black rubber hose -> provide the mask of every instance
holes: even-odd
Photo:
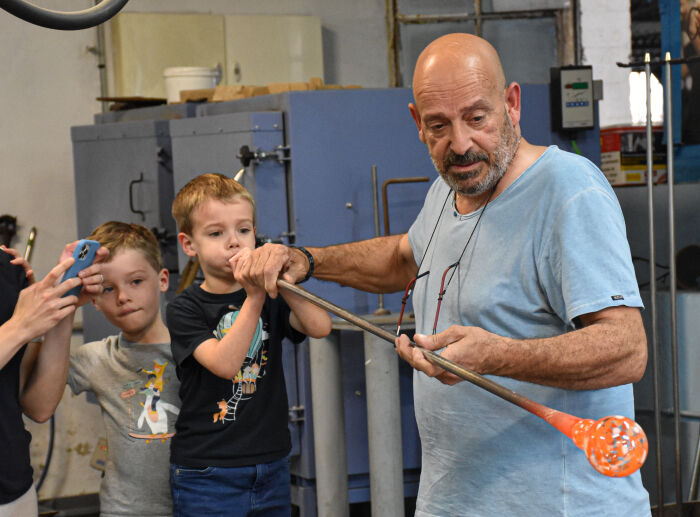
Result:
[[[85,10],[70,12],[64,12],[51,10],[34,5],[24,0],[0,0],[0,8],[30,23],[51,29],[62,30],[78,30],[92,27],[100,24],[110,19],[122,9],[129,0],[103,0],[97,5]]]

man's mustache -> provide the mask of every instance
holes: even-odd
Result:
[[[445,170],[453,165],[464,165],[479,161],[483,161],[489,164],[489,159],[488,154],[470,151],[469,150],[462,154],[458,154],[451,150],[450,150],[444,160],[443,163]]]

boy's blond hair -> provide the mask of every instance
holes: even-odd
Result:
[[[235,180],[218,173],[207,173],[196,177],[189,182],[177,193],[172,206],[172,214],[176,221],[179,231],[188,234],[192,233],[192,214],[196,208],[206,201],[211,200],[218,200],[224,202],[231,202],[240,197],[246,200],[253,206],[253,220],[255,216],[255,203],[249,191]]]
[[[95,229],[88,238],[97,241],[103,246],[109,249],[110,253],[104,262],[109,262],[117,252],[128,249],[133,249],[142,252],[149,264],[153,267],[156,272],[160,272],[163,268],[163,264],[162,257],[158,241],[154,234],[147,228],[141,225],[116,221],[108,221]]]

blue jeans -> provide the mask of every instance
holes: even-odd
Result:
[[[272,517],[289,517],[291,513],[289,458],[284,458],[274,462],[243,467],[209,467],[202,469],[188,468],[170,464],[170,478],[174,517],[226,516],[247,517],[259,516]]]

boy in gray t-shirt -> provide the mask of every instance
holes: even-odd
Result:
[[[71,354],[68,383],[75,394],[91,390],[96,396],[101,407],[107,435],[107,460],[100,493],[101,516],[172,516],[172,503],[169,484],[169,449],[180,404],[178,394],[179,386],[170,349],[170,335],[161,317],[160,294],[168,289],[168,270],[163,268],[157,240],[147,228],[139,225],[108,221],[96,229],[89,238],[97,241],[110,250],[110,255],[103,265],[104,293],[94,298],[94,305],[121,333],[83,346]]]

